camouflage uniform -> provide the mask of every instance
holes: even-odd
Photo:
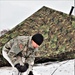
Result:
[[[35,55],[38,50],[38,48],[33,48],[32,43],[31,45],[31,40],[32,36],[19,36],[17,37],[12,39],[7,43],[4,45],[3,49],[7,54],[11,61],[14,65],[18,63],[21,63],[19,64],[24,65],[24,63],[28,63],[30,65],[30,69],[32,69],[33,63],[34,65]],[[22,46],[21,50],[19,46],[21,44]],[[21,54],[20,56],[18,55]]]

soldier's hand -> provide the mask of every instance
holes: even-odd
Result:
[[[18,70],[19,72],[20,68],[20,63],[16,64],[15,66]]]
[[[19,63],[14,66],[18,69],[19,72],[24,72],[28,69],[29,65],[28,63],[24,63],[26,64],[24,66],[19,64]]]
[[[25,63],[24,66],[27,66],[25,67],[29,68],[29,64],[27,63]]]

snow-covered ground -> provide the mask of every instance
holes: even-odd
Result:
[[[33,71],[34,75],[74,75],[74,69],[75,71],[74,67],[75,69],[74,64],[74,58],[73,60],[69,60],[61,62],[56,62],[52,63],[50,62],[42,64],[38,64],[38,65],[33,67]],[[0,70],[0,75],[18,75],[18,74],[17,70],[15,70],[11,67],[1,67]]]

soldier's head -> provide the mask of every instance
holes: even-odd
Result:
[[[34,48],[38,48],[42,43],[44,39],[45,38],[41,35],[43,34],[38,33],[32,36],[32,45]]]

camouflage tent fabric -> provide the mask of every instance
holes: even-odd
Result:
[[[15,27],[11,30],[9,31],[4,35],[0,37],[0,67],[2,63],[3,64],[7,64],[6,60],[2,57],[2,48],[4,45],[6,43],[11,39],[19,35],[32,35],[39,32],[40,33],[42,33],[44,37],[44,41],[40,48],[39,47],[39,51],[36,55],[36,59],[35,62],[37,63],[38,61],[43,59],[44,61],[44,57],[46,59],[52,59],[60,61],[61,60],[74,59],[75,57],[75,16],[71,15],[70,17],[69,15],[59,11],[54,10],[50,8],[43,6],[43,7],[29,17]],[[41,59],[38,59],[39,58]]]

